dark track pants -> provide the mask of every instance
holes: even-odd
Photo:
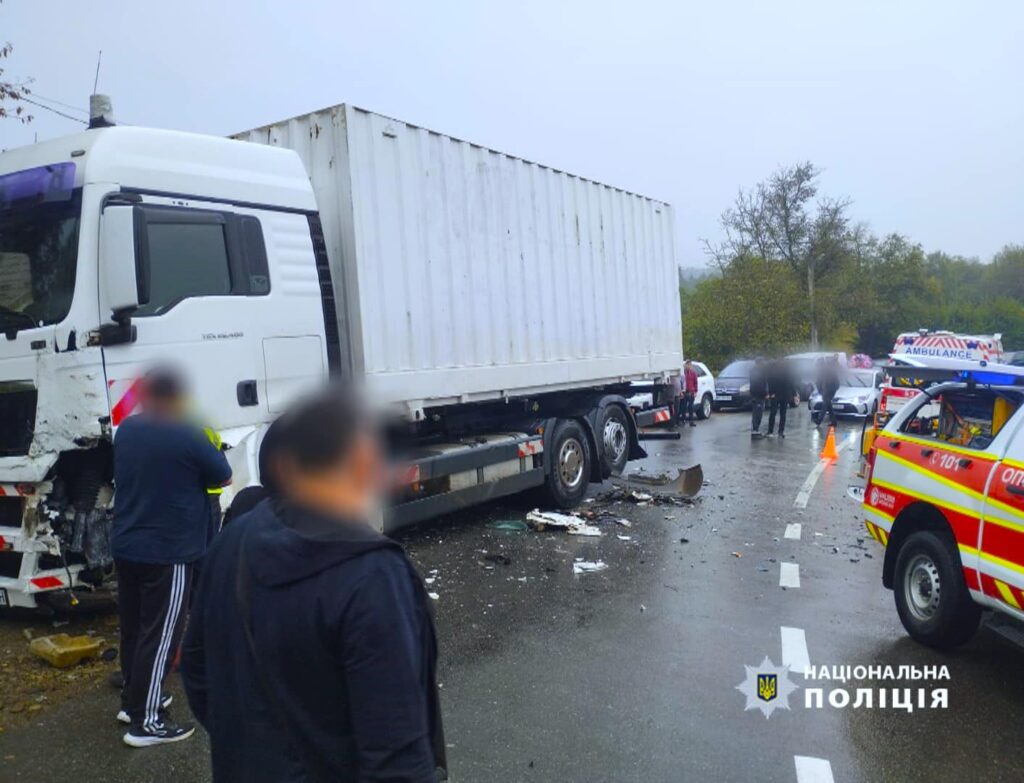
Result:
[[[762,421],[765,403],[765,399],[753,398],[751,402],[752,416],[751,426],[753,432],[758,432]]]
[[[176,655],[184,625],[193,568],[190,564],[163,565],[132,562],[118,559],[116,563],[118,579],[118,598],[121,633],[120,661],[124,684],[122,692],[122,707],[128,712],[133,728],[150,728],[158,722],[163,682]]]
[[[779,435],[784,434],[789,403],[788,399],[773,398],[770,403],[770,408],[768,424],[768,434],[773,433],[775,426],[776,416],[778,413],[779,423]]]

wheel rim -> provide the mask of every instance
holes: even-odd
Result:
[[[569,489],[575,489],[582,482],[584,461],[582,444],[574,438],[569,438],[563,442],[559,452],[559,473],[562,484]]]
[[[712,403],[710,397],[705,396],[703,400],[702,405],[703,413],[706,418],[710,416],[712,411]]]
[[[923,554],[915,556],[906,569],[904,581],[904,589],[907,606],[913,616],[920,621],[927,621],[933,618],[938,610],[941,598],[941,585],[937,566],[931,558]]]
[[[603,436],[606,452],[610,455],[612,463],[618,463],[625,453],[627,442],[627,434],[625,426],[616,418],[609,417],[605,423],[603,432]]]

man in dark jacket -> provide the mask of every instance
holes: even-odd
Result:
[[[787,414],[789,406],[797,395],[796,387],[788,363],[783,359],[779,359],[771,363],[768,373],[768,393],[770,404],[770,408],[768,424],[768,436],[773,434],[777,416],[779,423],[778,436],[784,439]]]
[[[749,378],[752,412],[752,422],[751,438],[763,438],[760,428],[768,392],[767,371],[766,363],[762,357],[757,357],[749,372]]]
[[[143,411],[125,420],[117,430],[113,448],[115,493],[113,520],[112,547],[117,571],[121,642],[122,708],[117,719],[131,725],[123,741],[136,748],[188,739],[195,727],[172,723],[163,712],[170,701],[163,695],[162,685],[180,642],[194,564],[206,553],[210,514],[207,488],[227,484],[232,474],[223,453],[211,443],[202,430],[185,420],[185,384],[173,371],[155,370],[143,380]]]
[[[818,424],[827,422],[833,426],[836,422],[836,416],[833,405],[833,398],[841,384],[839,360],[837,355],[833,355],[826,358],[822,363],[818,380],[818,390],[822,397],[822,408]]]
[[[400,781],[434,783],[446,762],[436,682],[436,645],[430,602],[421,580],[399,545],[375,531],[368,522],[375,504],[380,472],[376,442],[354,397],[336,389],[295,406],[279,420],[271,474],[275,493],[221,532],[209,552],[184,647],[182,671],[192,711],[209,732],[214,780],[278,783],[289,781]]]

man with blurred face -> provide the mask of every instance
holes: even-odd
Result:
[[[201,429],[187,422],[185,384],[173,370],[153,370],[143,380],[142,412],[125,420],[118,428],[113,444],[115,492],[112,543],[117,573],[121,639],[122,707],[117,719],[131,725],[123,740],[132,747],[143,747],[188,739],[195,727],[172,723],[165,712],[170,702],[161,689],[180,642],[194,565],[206,552],[210,514],[206,488],[226,485],[232,474],[223,453],[212,444]]]
[[[275,425],[274,449],[260,479],[274,488],[272,494],[218,536],[209,552],[184,647],[183,674],[192,710],[209,732],[214,781],[403,781],[434,783],[446,764],[436,681],[436,643],[429,599],[422,582],[400,546],[375,530],[370,522],[376,510],[383,469],[375,433],[357,398],[344,389],[332,388],[294,406]]]

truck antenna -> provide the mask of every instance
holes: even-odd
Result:
[[[98,54],[96,70],[95,74],[94,83],[93,94],[97,93],[98,84],[98,80],[100,71],[102,55],[102,50],[99,50]]]

